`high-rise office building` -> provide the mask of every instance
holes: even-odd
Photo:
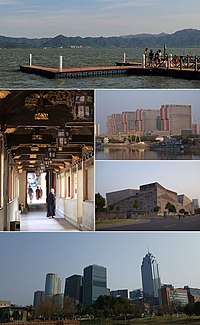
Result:
[[[86,305],[90,305],[95,302],[97,298],[101,295],[109,295],[109,291],[107,288],[107,275],[106,268],[102,266],[96,265],[90,265],[84,269],[83,282],[83,304]]]
[[[71,276],[67,278],[66,277],[65,283],[65,287],[64,294],[65,298],[67,296],[75,299],[76,301],[76,303],[82,303],[82,285],[83,277],[80,275],[76,275],[76,274]]]
[[[60,294],[61,292],[61,281],[58,275],[53,273],[49,273],[46,275],[45,288],[45,299],[51,298],[53,295]]]
[[[63,307],[64,300],[64,296],[61,292],[60,294],[57,294],[53,295],[53,298],[52,296],[54,304],[61,307],[62,309]]]
[[[142,283],[143,291],[143,295],[144,299],[148,300],[149,299],[158,298],[158,291],[161,287],[161,282],[159,274],[158,265],[156,260],[154,256],[149,252],[148,252],[143,259],[141,267]]]
[[[39,305],[44,301],[45,297],[45,292],[43,291],[37,291],[33,293],[35,294],[34,295],[33,306],[35,307]]]

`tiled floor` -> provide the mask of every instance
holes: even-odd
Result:
[[[78,231],[76,228],[63,218],[56,216],[55,217],[50,219],[46,217],[46,204],[34,205],[33,203],[30,208],[28,212],[29,213],[23,213],[21,216],[20,230],[22,231],[29,232],[27,231],[34,232],[54,232],[73,231]]]

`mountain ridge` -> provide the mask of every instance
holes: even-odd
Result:
[[[164,43],[169,47],[181,47],[185,48],[190,47],[200,47],[200,30],[196,29],[189,28],[187,29],[179,30],[171,34],[169,34],[162,32],[158,34],[150,34],[146,33],[117,36],[104,37],[102,36],[97,37],[65,36],[61,34],[54,37],[40,38],[14,37],[0,36],[0,48],[39,48],[43,47],[50,48],[57,48],[59,47],[68,48],[76,46],[87,47],[98,47],[96,48],[115,47],[133,48],[135,47],[139,48],[154,47],[161,47]]]

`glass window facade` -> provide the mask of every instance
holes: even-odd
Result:
[[[93,303],[100,295],[105,295],[108,293],[107,284],[107,279],[106,268],[96,265],[92,265],[90,266],[89,266],[84,269],[83,286],[83,304],[85,305],[89,305]]]
[[[158,291],[161,287],[161,283],[159,274],[158,265],[155,258],[152,254],[148,252],[144,258],[142,264],[141,268],[142,280],[143,292],[144,298],[158,298]]]

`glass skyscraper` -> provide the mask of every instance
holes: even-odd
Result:
[[[58,275],[53,273],[49,273],[46,275],[45,288],[45,299],[51,298],[53,295],[60,294],[61,290],[61,281]]]
[[[141,267],[142,283],[143,291],[143,295],[144,299],[147,299],[158,298],[158,291],[161,287],[161,282],[159,274],[158,265],[156,260],[154,256],[153,256],[149,251],[143,259]]]
[[[83,278],[81,275],[77,275],[75,274],[71,276],[67,278],[66,277],[65,284],[64,296],[68,296],[73,298],[75,299],[77,303],[82,303],[82,284]]]
[[[108,295],[107,282],[107,275],[106,268],[102,266],[96,265],[90,265],[84,269],[83,282],[83,304],[86,305],[90,305],[95,302],[97,298],[101,295]]]

